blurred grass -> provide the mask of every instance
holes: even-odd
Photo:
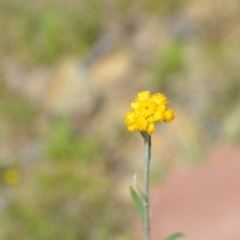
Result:
[[[71,129],[70,123],[67,119],[63,119],[59,118],[54,123],[50,132],[46,137],[46,149],[48,153],[51,158],[57,161],[63,161],[67,159],[75,159],[77,162],[79,159],[83,159],[86,161],[90,161],[95,156],[99,155],[101,151],[100,147],[100,143],[98,140],[91,137],[91,139],[83,138],[85,139],[79,139],[79,136],[74,136],[74,132]]]
[[[27,141],[37,140],[39,144],[43,144],[44,150],[40,156],[35,156],[37,160],[25,161],[18,153],[19,149],[10,155],[13,159],[2,158],[0,167],[9,166],[18,167],[21,181],[12,186],[8,186],[3,180],[0,184],[1,191],[0,198],[0,219],[2,226],[0,233],[0,238],[12,240],[21,239],[50,239],[68,240],[103,239],[131,239],[131,233],[126,224],[129,220],[129,215],[124,212],[129,208],[119,201],[115,195],[115,190],[110,181],[110,176],[106,169],[104,155],[100,149],[101,143],[95,138],[82,138],[74,133],[68,119],[58,118],[52,118],[46,131],[39,133],[36,129],[36,122],[41,115],[39,110],[22,97],[12,92],[0,80],[0,122],[4,122],[8,130],[9,145],[17,140],[16,134],[27,137],[31,132],[31,138]],[[18,140],[21,149],[23,142]],[[2,134],[1,139],[4,139]]]
[[[22,96],[17,95],[10,91],[6,84],[2,75],[0,75],[0,120],[4,129],[8,131],[11,136],[18,135],[26,135],[31,134],[32,130],[35,131],[34,129],[37,117],[39,116],[39,112],[36,108],[34,104],[30,102]]]
[[[54,238],[63,239],[117,239],[116,236],[121,235],[126,231],[117,220],[121,213],[121,207],[111,195],[112,192],[106,178],[104,179],[103,174],[97,175],[91,181],[88,175],[82,176],[81,171],[73,173],[73,170],[69,163],[60,169],[60,165],[47,165],[52,168],[50,172],[43,168],[35,172],[35,176],[31,180],[37,183],[27,183],[28,190],[32,189],[31,197],[24,190],[24,186],[18,186],[18,194],[15,193],[9,200],[8,207],[2,212],[1,217],[2,226],[1,235],[6,239],[56,239]],[[78,165],[73,166],[86,171],[86,166]],[[110,197],[111,201],[106,203]]]
[[[12,153],[7,155],[1,154],[1,167],[18,167],[22,180],[14,186],[9,186],[2,181],[0,186],[1,190],[0,199],[0,219],[2,226],[0,233],[0,238],[9,240],[22,239],[34,239],[38,240],[49,239],[69,240],[102,239],[124,240],[131,239],[132,234],[128,224],[130,217],[125,212],[129,208],[119,201],[115,195],[115,190],[111,183],[110,177],[105,167],[105,160],[101,148],[101,140],[92,137],[86,138],[75,134],[68,119],[48,119],[46,124],[50,126],[43,132],[39,131],[39,119],[44,118],[40,110],[23,97],[9,90],[4,81],[3,76],[0,76],[0,121],[4,130],[0,138],[3,142],[7,138],[9,142],[0,144]],[[2,34],[0,41],[0,59],[11,55],[16,56],[29,65],[35,66],[39,64],[44,65],[53,64],[59,59],[69,54],[77,56],[84,55],[101,33],[102,13],[103,6],[98,1],[76,2],[39,1],[35,3],[27,1],[14,1],[2,0],[0,4],[0,30]],[[32,150],[40,146],[43,151],[37,151],[37,156],[32,156],[30,161],[24,159],[23,148],[30,143]],[[17,145],[14,151],[12,145]]]
[[[94,1],[89,1],[84,3],[71,6],[65,1],[58,3],[54,1],[43,1],[35,5],[35,3],[22,0],[23,1],[13,1],[3,0],[0,4],[0,30],[2,34],[0,41],[0,51],[1,55],[8,54],[16,54],[30,64],[47,64],[52,63],[66,54],[72,54],[78,56],[86,52],[86,51],[96,39],[100,31],[101,17],[101,13]]]
[[[187,1],[183,0],[179,1],[174,0],[157,2],[152,0],[146,2],[141,0],[137,3],[133,1],[118,0],[113,2],[106,0],[100,2],[95,0],[85,1],[72,1],[69,3],[66,1],[57,2],[52,0],[48,1],[30,2],[26,0],[16,1],[1,0],[0,5],[0,30],[2,34],[0,41],[0,56],[15,54],[30,65],[39,64],[52,64],[58,59],[68,55],[79,56],[85,54],[103,31],[103,23],[107,14],[109,14],[108,8],[110,7],[115,15],[124,20],[136,6],[140,6],[141,11],[150,14],[155,14],[159,17],[169,14],[183,5]],[[112,19],[113,22],[117,20]]]
[[[182,73],[180,72],[184,70],[183,53],[184,55],[184,43],[178,40],[172,40],[174,41],[170,41],[167,45],[162,47],[161,51],[157,54],[156,58],[150,68],[150,70],[152,77],[153,81],[155,81],[156,86],[164,91],[168,91],[168,88],[172,85],[172,81],[176,80],[172,77],[172,75],[176,75]]]

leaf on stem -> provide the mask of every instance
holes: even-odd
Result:
[[[175,233],[167,237],[165,240],[175,240],[181,237],[184,237],[185,239],[185,235],[183,233],[179,232],[178,232],[176,233]]]
[[[143,223],[144,215],[144,211],[143,204],[141,199],[135,190],[130,186],[130,190],[131,196],[137,209]]]

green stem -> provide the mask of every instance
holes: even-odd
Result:
[[[146,132],[142,132],[142,136],[144,137],[144,172],[143,177],[144,187],[143,191],[144,203],[143,202],[144,208],[144,224],[143,229],[145,237],[145,240],[150,240],[150,227],[149,208],[149,171],[151,155],[151,136]]]

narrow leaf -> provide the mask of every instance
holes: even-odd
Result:
[[[130,188],[131,196],[137,209],[143,223],[144,215],[144,210],[142,201],[135,190],[130,186]]]
[[[167,237],[165,240],[175,240],[181,237],[184,237],[185,239],[185,235],[183,233],[179,232],[178,232],[176,233],[175,233]]]

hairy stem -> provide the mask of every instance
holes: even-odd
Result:
[[[144,208],[144,224],[143,229],[145,237],[145,240],[150,240],[150,227],[149,208],[149,173],[151,154],[151,137],[147,132],[143,132],[142,135],[144,139],[144,172],[143,177],[144,187],[143,191],[144,203],[143,202]]]

